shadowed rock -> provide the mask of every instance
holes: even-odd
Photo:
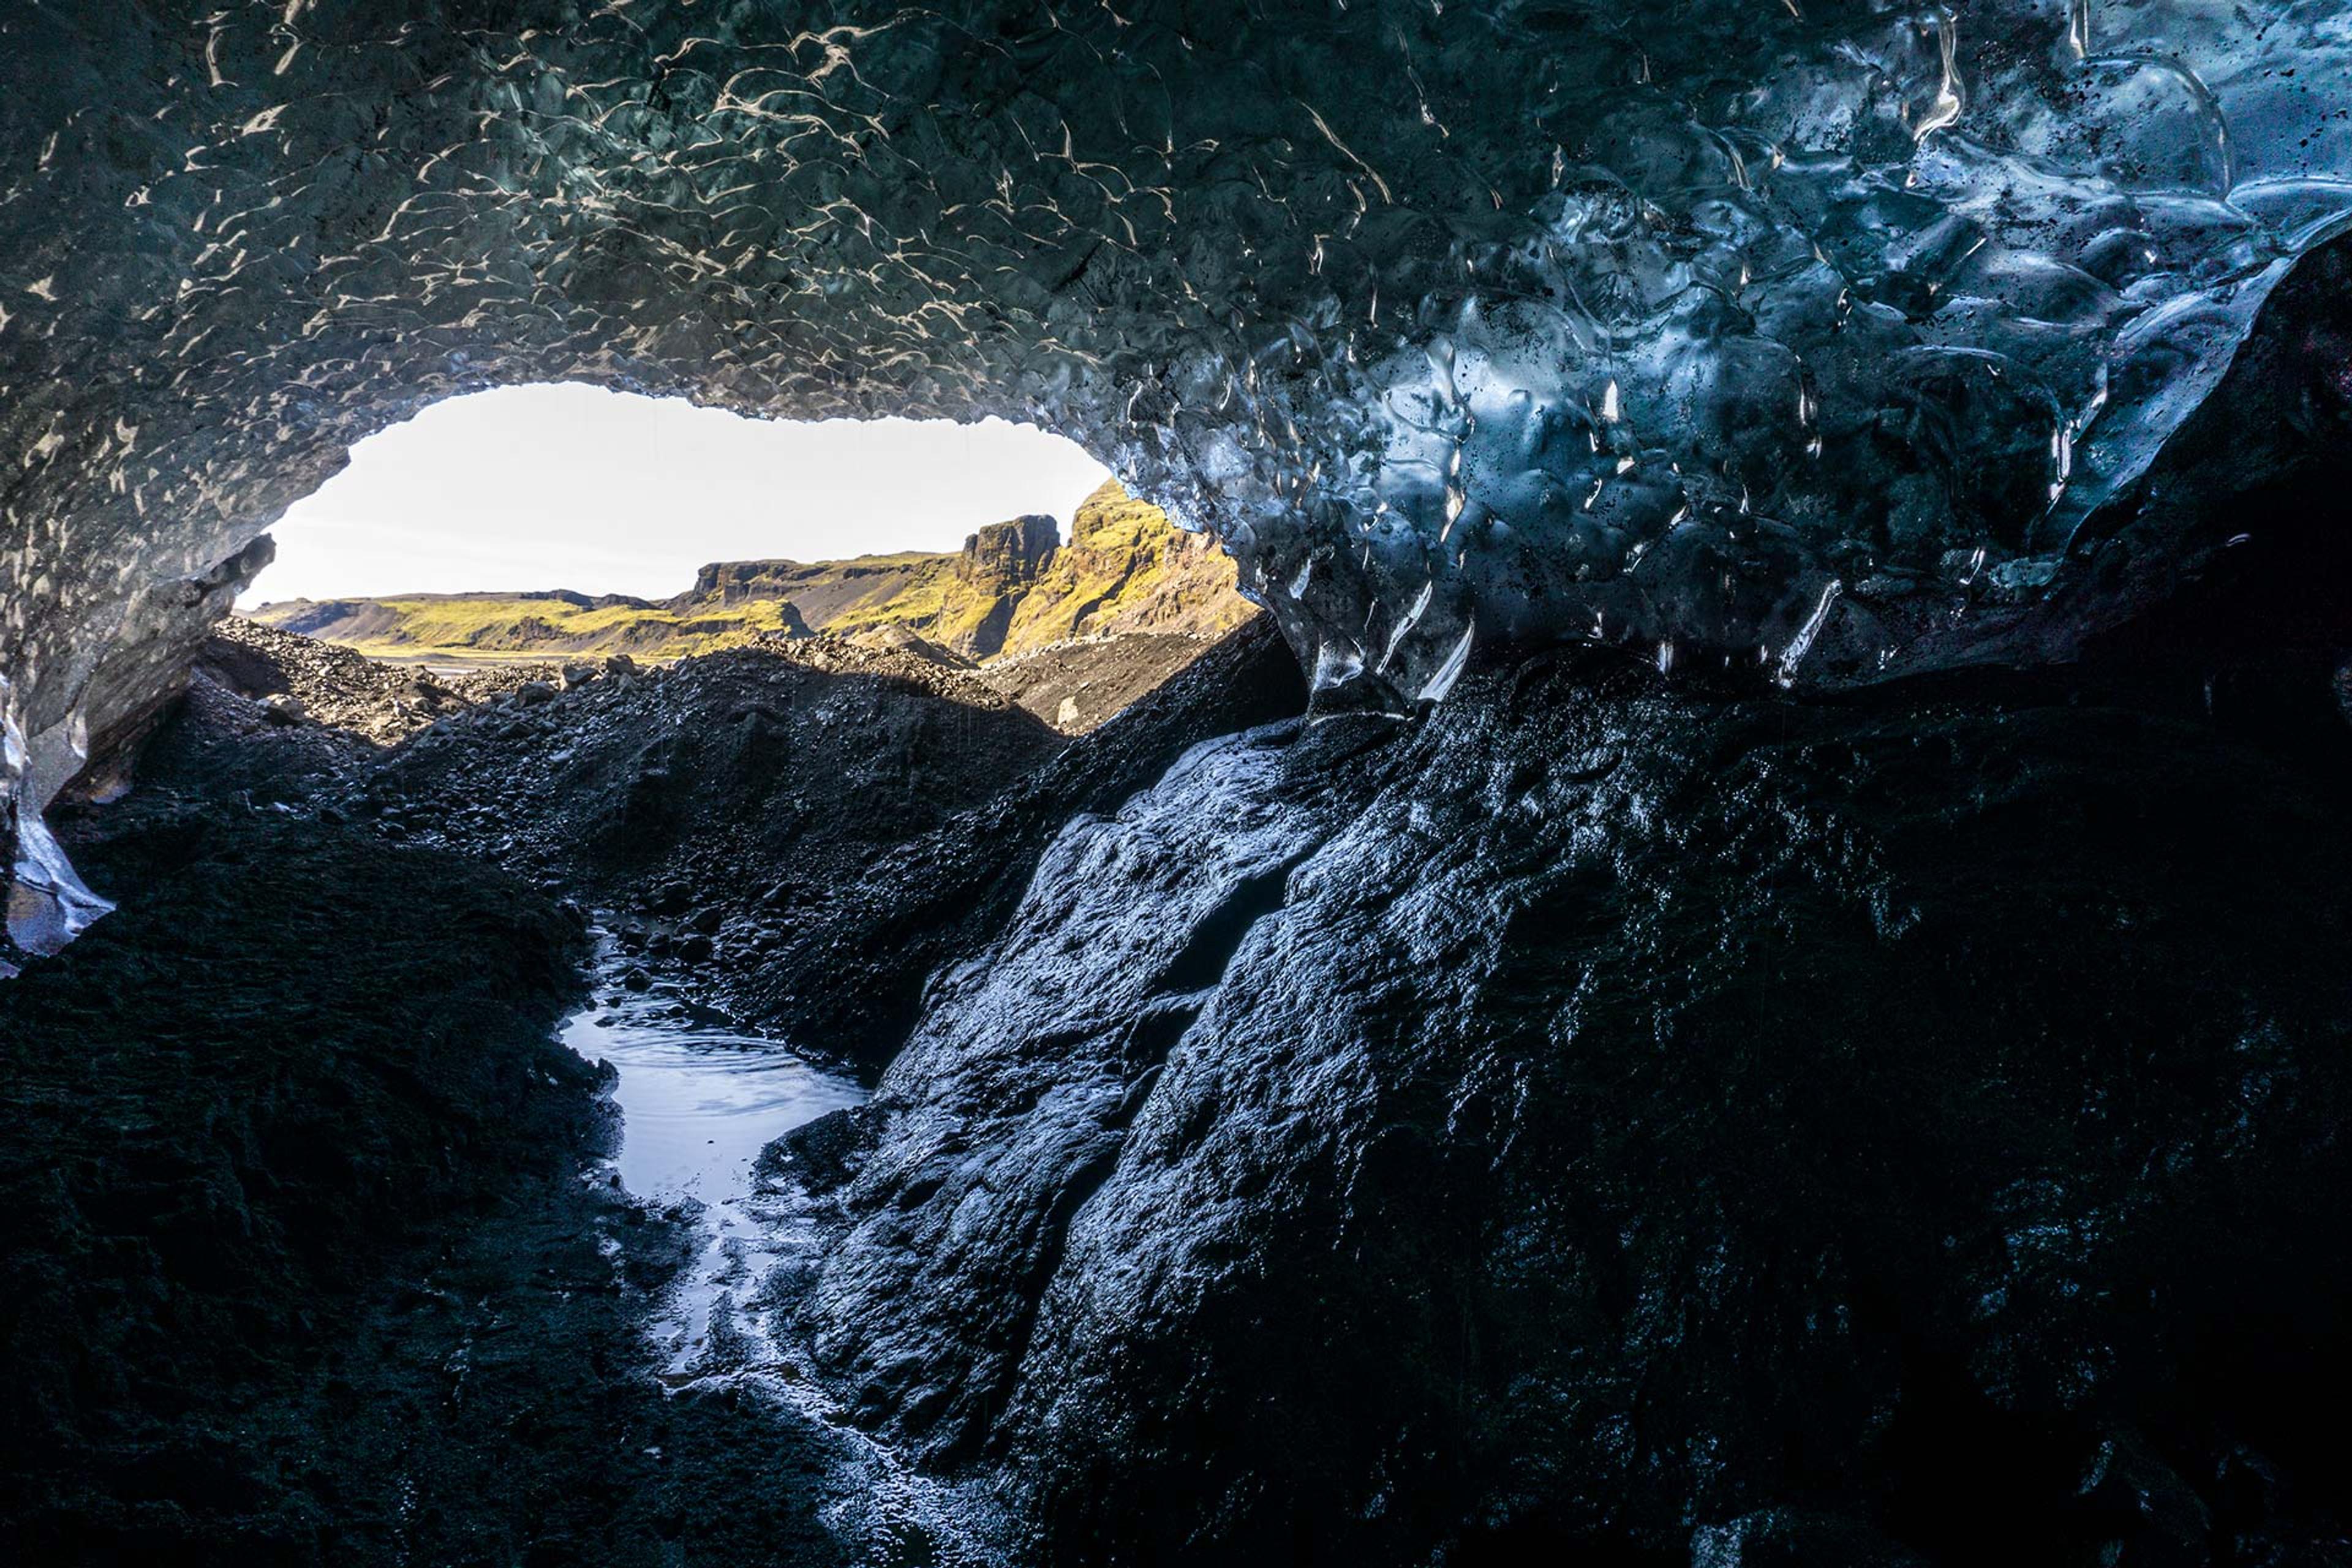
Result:
[[[942,975],[846,1156],[835,1245],[802,1310],[841,1392],[875,1426],[953,1471],[1006,1479],[1049,1562],[1517,1562],[1614,1553],[1709,1563],[1967,1561],[2014,1548],[2063,1562],[2326,1549],[2352,1368],[2331,1325],[2352,1303],[2334,1207],[2351,1179],[2352,1004],[2340,887],[2352,869],[2337,775],[2312,776],[2179,710],[1958,691],[1831,707],[1677,697],[1654,678],[1569,660],[1479,675],[1420,727],[1361,719],[1258,731],[1197,748],[1155,789],[1063,829],[995,945]]]

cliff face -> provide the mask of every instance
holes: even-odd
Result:
[[[1031,513],[1007,522],[991,525],[968,537],[953,568],[955,578],[981,589],[1010,593],[1029,586],[1060,545],[1058,524],[1049,516]]]
[[[261,606],[254,619],[379,655],[444,655],[451,658],[621,651],[662,658],[707,652],[773,633],[909,633],[965,658],[981,660],[1027,654],[1075,638],[1141,632],[1202,638],[1222,637],[1257,612],[1238,592],[1233,562],[1212,540],[1176,529],[1162,510],[1109,482],[1080,503],[1066,544],[1053,518],[1034,514],[981,529],[956,552],[908,552],[811,563],[779,559],[708,563],[687,593],[661,602],[557,591],[292,602]]]
[[[1251,618],[1256,607],[1239,595],[1233,561],[1209,538],[1179,531],[1158,506],[1131,499],[1117,481],[1107,481],[1075,511],[1069,542],[1062,542],[1051,518],[1031,516],[981,530],[958,555],[939,557],[889,594],[878,593],[817,626],[848,632],[899,626],[976,660],[1021,657],[1071,639],[1142,632],[1218,637]]]
[[[1016,655],[1071,638],[1146,632],[1217,637],[1255,615],[1255,607],[1236,592],[1233,562],[1211,538],[1174,529],[1158,506],[1131,499],[1117,481],[1108,481],[1086,500],[1075,514],[1069,541],[1043,563],[1034,588],[1023,598],[1008,630],[1003,652]]]

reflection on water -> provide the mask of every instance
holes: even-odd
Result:
[[[808,1222],[795,1195],[755,1194],[751,1170],[764,1144],[822,1114],[864,1101],[865,1090],[851,1079],[811,1065],[781,1041],[740,1033],[693,1016],[677,999],[657,988],[578,1014],[564,1026],[563,1041],[588,1060],[608,1060],[619,1072],[614,1097],[624,1117],[615,1170],[625,1189],[642,1199],[698,1211],[700,1250],[679,1278],[650,1331],[674,1382],[753,1373],[793,1378],[766,1333],[771,1275],[804,1261],[810,1243]]]
[[[982,1489],[923,1476],[900,1455],[856,1429],[801,1367],[782,1320],[790,1285],[813,1265],[818,1243],[806,1199],[794,1191],[756,1191],[752,1168],[763,1146],[796,1126],[867,1099],[854,1079],[813,1066],[782,1042],[740,1033],[693,1011],[663,986],[632,995],[614,984],[625,964],[605,941],[598,992],[616,999],[572,1016],[562,1039],[587,1059],[609,1061],[619,1073],[613,1093],[624,1120],[612,1173],[635,1197],[692,1215],[695,1250],[646,1327],[663,1380],[675,1390],[720,1385],[748,1397],[746,1414],[772,1403],[826,1427],[840,1441],[839,1466],[818,1516],[876,1568],[1000,1568],[1015,1562],[1000,1503]]]

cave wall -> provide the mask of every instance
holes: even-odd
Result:
[[[1663,663],[1837,684],[1986,656],[2063,652],[2068,628],[2120,614],[2085,562],[2120,547],[2111,516],[2163,438],[2200,404],[2279,279],[2352,211],[2352,126],[2340,114],[2352,27],[2327,7],[1985,0],[1948,6],[1538,4],[924,4],[889,10],[775,0],[646,3],[28,0],[0,16],[0,662],[13,757],[86,723],[89,680],[142,594],[213,572],[340,465],[351,442],[440,396],[500,383],[572,377],[786,418],[887,414],[1030,419],[1081,440],[1189,525],[1219,531],[1321,686],[1364,685],[1382,702],[1443,696],[1478,642],[1569,637],[1637,643]],[[21,813],[56,785],[9,762],[0,792]],[[2162,529],[2130,534],[2135,560],[2171,548]]]
[[[2326,1563],[2342,1540],[2352,1266],[2336,1238],[2352,1165],[2352,916],[2338,893],[2352,868],[2341,783],[2224,734],[2202,714],[2106,704],[2071,682],[2052,700],[1979,674],[1825,702],[1704,692],[1603,655],[1554,653],[1472,672],[1424,723],[1347,713],[1212,740],[1115,810],[1068,823],[991,948],[943,971],[872,1104],[783,1141],[798,1173],[825,1193],[820,1265],[792,1288],[828,1386],[891,1445],[1012,1509],[1027,1563],[1255,1564],[1667,1563],[1850,1565]]]

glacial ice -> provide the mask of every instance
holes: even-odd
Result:
[[[2305,0],[1969,0],[1956,4],[1381,0],[1248,5],[920,4],[883,11],[781,0],[523,1],[486,12],[448,0],[332,7],[303,0],[83,0],[12,7],[0,24],[0,668],[18,682],[29,737],[63,721],[140,588],[219,563],[339,465],[351,441],[440,395],[507,381],[581,378],[782,416],[1005,415],[1072,435],[1187,522],[1221,534],[1317,678],[1402,700],[1439,696],[1477,645],[1571,637],[1632,645],[1675,669],[1734,668],[1793,684],[1856,682],[1978,656],[1978,627],[2061,589],[2166,438],[2216,385],[2269,291],[2352,216],[2352,15]]]
[[[5,891],[5,931],[16,947],[26,953],[44,955],[58,952],[113,906],[91,891],[80,879],[37,811],[21,808],[15,823],[14,872]],[[11,683],[0,677],[0,807],[10,804],[30,770],[30,756],[15,712]],[[0,979],[15,971],[0,963]]]

